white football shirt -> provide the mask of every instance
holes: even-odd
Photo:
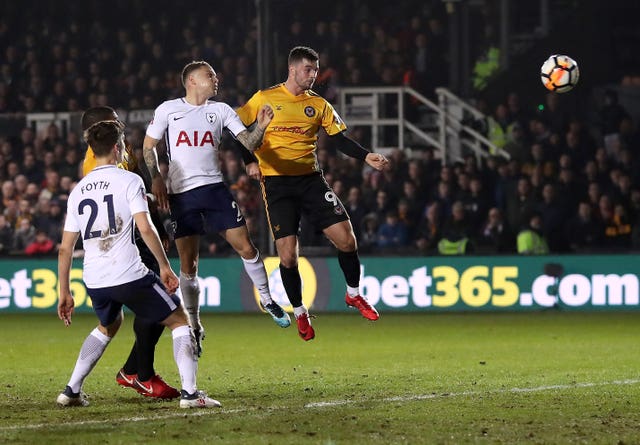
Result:
[[[166,101],[156,108],[153,119],[148,126],[146,134],[151,137],[158,140],[165,136],[169,158],[168,187],[169,193],[180,193],[201,186],[224,181],[219,165],[218,152],[223,129],[227,128],[236,136],[246,128],[234,110],[227,104],[209,100],[205,104],[198,106],[191,105],[183,98]]]
[[[64,230],[70,232],[79,232],[84,246],[83,280],[88,288],[102,288],[127,283],[144,277],[148,272],[148,268],[143,264],[137,247],[134,241],[134,224],[133,215],[140,212],[149,212],[143,180],[137,175],[111,165],[95,167],[75,186],[69,196]]]

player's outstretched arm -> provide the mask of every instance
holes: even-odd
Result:
[[[345,154],[351,157],[365,161],[369,165],[377,170],[381,170],[387,167],[389,162],[385,156],[379,153],[372,153],[365,149],[357,142],[348,136],[347,136],[344,131],[328,136],[336,144],[338,149]]]
[[[144,140],[143,145],[143,156],[152,181],[151,190],[157,201],[158,207],[161,210],[168,210],[169,208],[166,184],[165,183],[160,172],[156,147],[159,141],[147,135]]]
[[[241,132],[237,135],[237,139],[250,151],[254,151],[261,145],[264,134],[274,115],[273,109],[269,105],[265,105],[258,111],[257,118],[257,125],[251,130],[246,130]]]
[[[137,227],[143,240],[156,259],[159,265],[161,279],[166,288],[169,293],[173,293],[177,290],[179,283],[178,278],[171,268],[159,236],[152,222],[148,212],[139,212],[133,215]]]
[[[72,232],[64,231],[59,250],[58,261],[59,293],[58,307],[57,309],[58,317],[64,322],[65,326],[70,326],[74,309],[74,301],[70,289],[70,273],[72,262],[73,250],[79,235],[79,232]]]

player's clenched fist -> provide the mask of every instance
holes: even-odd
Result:
[[[378,153],[368,153],[365,159],[366,163],[377,170],[382,170],[387,166],[389,162],[387,158],[383,155]]]
[[[274,112],[272,108],[268,105],[264,105],[258,112],[257,119],[258,125],[262,130],[266,130],[268,125],[274,117]]]

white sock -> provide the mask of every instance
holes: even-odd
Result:
[[[82,345],[80,352],[70,379],[68,385],[74,393],[80,392],[84,381],[103,354],[111,339],[111,338],[101,333],[96,327],[86,338]]]
[[[174,329],[172,333],[173,340],[174,358],[178,368],[181,380],[182,389],[192,394],[197,390],[196,383],[196,376],[198,367],[198,363],[194,348],[193,341],[191,334],[191,330],[189,326],[184,325]]]
[[[354,297],[359,295],[359,287],[351,287],[347,285],[347,293],[350,297]]]
[[[249,260],[242,258],[244,264],[244,268],[258,291],[260,297],[261,303],[265,306],[273,301],[270,294],[268,279],[264,263],[260,256],[259,250],[256,254],[255,258]]]
[[[301,305],[301,306],[293,308],[295,317],[298,317],[304,314],[308,313],[308,312],[307,308],[303,305]]]
[[[200,329],[201,327],[199,315],[199,307],[200,289],[197,274],[191,275],[180,272],[179,283],[180,281],[180,288],[184,305],[189,318],[190,324],[193,329]]]

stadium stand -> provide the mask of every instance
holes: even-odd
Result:
[[[485,121],[473,123],[491,139],[499,141],[512,159],[492,157],[480,162],[473,156],[464,156],[464,161],[442,166],[428,146],[409,159],[400,149],[391,153],[391,168],[384,173],[369,170],[339,155],[324,137],[319,140],[318,157],[327,179],[350,212],[362,251],[372,254],[515,254],[517,233],[527,225],[532,214],[541,214],[541,232],[552,253],[589,252],[627,252],[640,250],[640,135],[636,110],[629,109],[620,98],[621,88],[637,88],[637,66],[631,64],[628,71],[617,72],[613,88],[592,87],[580,96],[546,94],[539,84],[538,103],[512,85],[489,103],[479,94],[470,99],[489,116]],[[257,29],[250,2],[224,1],[186,12],[175,2],[157,1],[152,15],[143,0],[104,2],[88,1],[80,12],[71,3],[44,1],[4,2],[0,9],[0,146],[0,255],[23,255],[37,238],[42,245],[59,242],[66,197],[79,177],[84,147],[77,129],[25,124],[27,114],[54,112],[77,114],[89,106],[106,105],[129,111],[154,109],[162,101],[183,94],[175,69],[196,58],[210,61],[222,79],[218,99],[238,107],[258,86],[256,59]],[[307,44],[321,53],[321,72],[314,89],[332,102],[341,86],[386,86],[409,85],[430,97],[434,87],[448,83],[447,13],[442,1],[371,2],[339,1],[330,17],[316,6],[307,12],[296,2],[272,0],[275,5],[292,9],[286,18],[273,14],[274,42],[283,58],[291,45]],[[269,236],[259,237],[263,218],[257,185],[244,175],[240,158],[223,143],[222,152],[227,178],[257,240],[267,245]],[[144,128],[143,121],[131,122],[128,137],[139,155]],[[303,225],[302,246],[323,248],[328,242]],[[203,244],[203,254],[231,254],[226,244],[213,237]],[[53,254],[55,250],[31,248],[32,255]],[[619,58],[624,62],[634,60],[624,46]],[[284,73],[284,59],[275,60],[276,72]],[[618,41],[629,30],[623,27],[613,34]],[[358,127],[349,130],[357,139]]]

